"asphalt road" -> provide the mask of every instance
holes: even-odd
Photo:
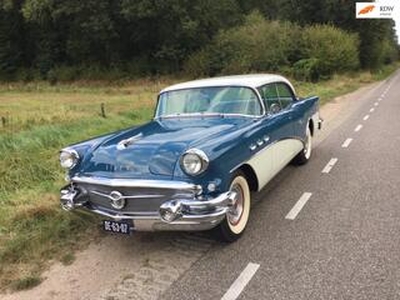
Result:
[[[160,299],[313,299],[400,299],[400,73],[396,74],[371,92],[357,99],[359,105],[315,147],[311,161],[304,167],[287,166],[261,193],[255,194],[250,223],[243,237],[235,243],[228,245],[216,244],[169,287]]]

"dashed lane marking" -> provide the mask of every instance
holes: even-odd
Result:
[[[363,119],[364,121],[368,120],[370,116],[369,115],[365,115]]]
[[[222,300],[233,300],[237,299],[243,290],[255,274],[260,266],[259,264],[251,263],[249,263],[239,276],[230,287],[228,290],[221,299]]]
[[[358,124],[354,131],[357,132],[361,130],[363,126],[364,125],[359,124],[359,126]]]
[[[353,140],[352,138],[348,138],[348,140],[347,138],[343,144],[342,143],[342,148],[348,148],[350,144]]]
[[[322,171],[322,173],[329,173],[336,163],[337,163],[338,159],[336,158],[332,158],[327,164]]]
[[[300,197],[300,198],[294,206],[289,212],[286,216],[285,219],[292,220],[294,220],[298,214],[302,209],[305,205],[312,195],[312,193],[306,192]]]

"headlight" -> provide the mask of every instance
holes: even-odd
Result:
[[[181,167],[186,174],[191,175],[198,175],[205,171],[207,168],[209,164],[209,160],[206,154],[202,151],[198,149],[190,149],[183,154],[181,158]]]
[[[79,160],[79,156],[77,152],[75,150],[69,149],[65,149],[60,152],[60,161],[61,167],[65,168],[66,169],[72,169],[77,164]]]

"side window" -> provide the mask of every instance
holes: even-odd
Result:
[[[277,83],[276,85],[280,102],[281,104],[281,108],[284,109],[289,106],[293,103],[293,95],[291,90],[286,84],[282,83]]]
[[[263,99],[266,109],[271,113],[275,113],[279,112],[282,108],[279,99],[277,91],[275,84],[269,84],[259,88],[259,91]]]

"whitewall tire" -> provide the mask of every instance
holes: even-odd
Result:
[[[304,142],[304,147],[300,153],[294,158],[293,162],[298,165],[303,165],[307,163],[310,159],[312,154],[312,134],[310,129],[309,126],[307,126],[306,135]]]
[[[225,219],[216,227],[218,238],[221,240],[227,242],[232,242],[237,240],[243,233],[245,229],[249,219],[250,213],[251,199],[251,195],[249,186],[244,174],[240,172],[236,172],[234,175],[230,185],[230,191],[235,193],[236,197],[234,203],[228,212]]]

